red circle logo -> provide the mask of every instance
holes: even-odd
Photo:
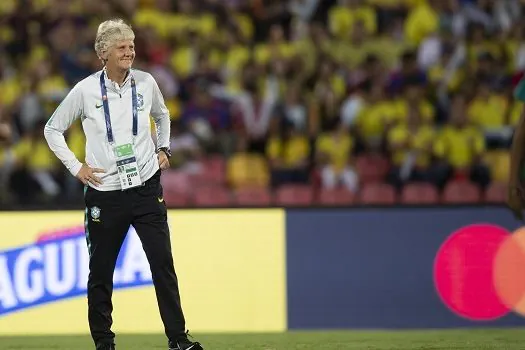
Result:
[[[505,229],[498,226],[487,224],[477,224],[464,227],[453,233],[441,246],[436,256],[434,266],[434,281],[438,294],[445,305],[457,315],[472,320],[481,321],[498,319],[513,311],[525,316],[525,279],[523,275],[525,268],[525,228],[519,229],[512,234]]]

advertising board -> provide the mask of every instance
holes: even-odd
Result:
[[[296,209],[287,211],[287,263],[288,327],[292,329],[363,328],[425,328],[511,326],[525,325],[525,275],[525,237],[518,224],[507,209],[499,207],[410,208],[307,210]]]
[[[169,215],[173,254],[180,283],[182,301],[189,329],[193,331],[221,332],[280,331],[286,329],[286,296],[284,214],[282,210],[234,211],[207,210],[203,211],[170,211]],[[84,333],[88,331],[86,291],[89,259],[83,225],[83,212],[0,213],[0,334],[15,334]],[[148,263],[140,241],[132,226],[120,252],[114,277],[114,323],[116,331],[140,333],[151,332],[163,332]]]

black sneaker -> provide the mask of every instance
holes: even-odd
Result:
[[[115,344],[100,343],[96,345],[96,350],[115,350]]]
[[[191,341],[186,337],[181,337],[175,342],[170,341],[169,344],[169,350],[204,350],[200,343]]]

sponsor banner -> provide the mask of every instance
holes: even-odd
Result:
[[[175,265],[181,288],[181,295],[189,329],[193,331],[280,331],[286,329],[286,301],[284,212],[279,210],[241,211],[211,211],[170,211],[169,216]],[[86,292],[89,259],[83,226],[84,212],[51,212],[47,213],[0,213],[0,223],[3,233],[0,237],[0,334],[86,333],[88,329]],[[118,332],[163,332],[148,262],[134,228],[130,227],[127,237],[120,252],[114,276],[114,330]]]
[[[287,212],[288,325],[290,329],[365,328],[435,328],[458,327],[525,326],[525,253],[525,232],[507,209],[498,207],[472,208],[402,208],[338,210],[291,210]]]
[[[57,231],[53,237],[40,237],[35,244],[20,247],[0,252],[0,317],[28,308],[36,307],[40,305],[76,297],[86,293],[89,270],[86,243],[83,227],[76,227],[69,231],[63,232]],[[117,261],[114,277],[114,290],[152,284],[152,277],[147,260],[135,230],[131,227],[122,248]]]
[[[212,210],[184,211],[170,215],[175,263],[181,284],[182,302],[185,310],[190,331],[221,332],[252,332],[285,331],[287,323],[286,314],[285,212],[279,209],[257,210]]]

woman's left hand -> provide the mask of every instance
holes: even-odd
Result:
[[[158,154],[158,160],[160,169],[163,170],[168,169],[170,166],[169,160],[167,156],[164,151],[160,151]]]

